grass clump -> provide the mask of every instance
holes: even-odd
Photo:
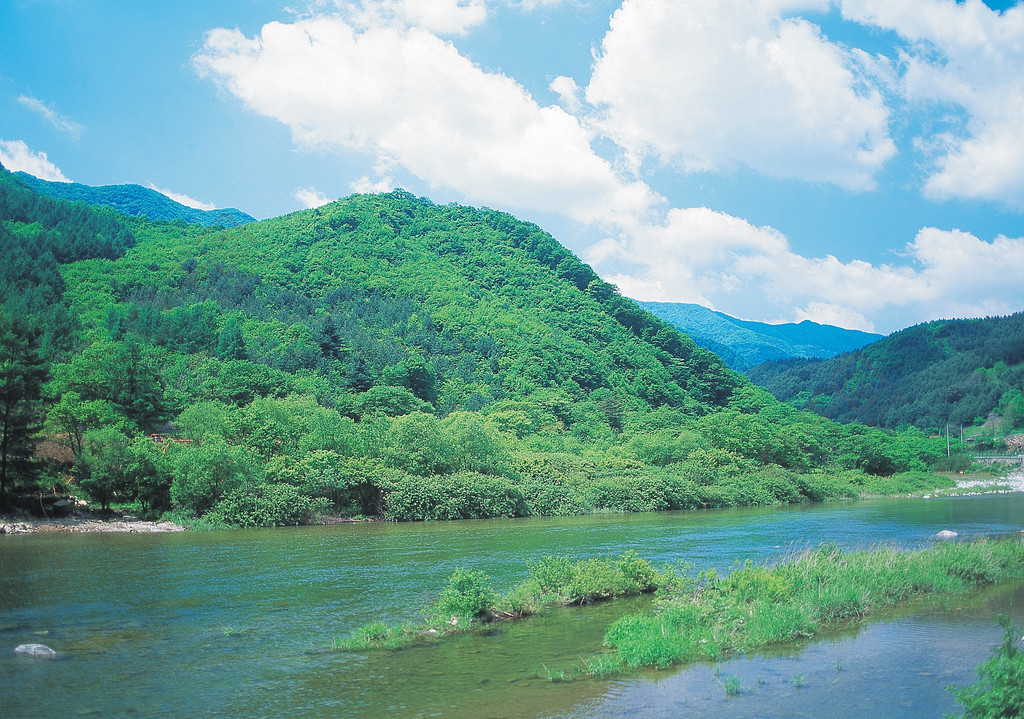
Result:
[[[422,625],[397,627],[377,622],[356,629],[351,636],[334,640],[333,647],[340,650],[358,650],[374,648],[395,648],[464,631],[493,621],[521,618],[555,606],[583,605],[599,601],[651,592],[660,587],[669,586],[676,576],[671,568],[659,570],[631,550],[613,559],[598,558],[546,557],[528,565],[529,577],[503,596],[494,591],[487,573],[477,570],[457,569],[451,574],[436,601],[424,610],[425,621]],[[586,672],[602,675],[608,673],[620,663],[618,656],[589,660]]]
[[[975,668],[980,681],[972,685],[962,688],[949,687],[959,704],[964,707],[963,717],[967,719],[994,719],[1024,716],[1024,651],[1018,645],[1019,631],[1008,618],[1000,616],[997,621],[1004,629],[1003,641],[991,657]]]
[[[774,567],[756,566],[749,562],[723,577],[712,571],[702,572],[693,579],[674,582],[664,593],[654,613],[626,615],[613,623],[606,633],[605,644],[616,651],[626,667],[654,666],[663,668],[676,663],[701,660],[714,661],[728,653],[742,653],[768,645],[811,637],[825,628],[865,617],[881,608],[894,606],[924,595],[963,595],[978,587],[1011,578],[1024,578],[1024,544],[1017,539],[966,544],[943,544],[919,552],[887,549],[846,553],[830,546],[804,552]]]

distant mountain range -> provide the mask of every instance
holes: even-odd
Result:
[[[881,339],[882,335],[847,329],[805,321],[799,323],[773,324],[741,320],[696,304],[660,302],[637,302],[640,306],[690,336],[698,345],[716,353],[733,369],[744,371],[764,362],[793,358],[828,358],[844,352],[855,350]]]
[[[233,227],[253,222],[255,218],[239,210],[231,208],[208,210],[201,210],[178,203],[158,191],[134,184],[97,186],[95,187],[76,183],[54,182],[43,180],[23,172],[15,172],[15,176],[24,184],[40,194],[69,201],[109,207],[124,215],[135,217],[145,217],[153,221],[169,221],[182,220],[188,223],[209,227],[218,226]]]

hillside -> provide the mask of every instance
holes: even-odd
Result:
[[[881,338],[882,335],[818,324],[807,320],[799,323],[770,324],[743,320],[694,304],[659,302],[638,302],[639,305],[691,337],[698,345],[720,355],[730,368],[743,372],[763,362],[793,358],[828,358],[844,352],[858,349]]]
[[[764,364],[747,373],[751,379],[791,406],[814,410],[823,416],[843,422],[857,422],[880,427],[912,426],[935,431],[947,425],[983,421],[994,410],[1008,418],[1010,426],[1020,426],[1024,419],[1024,312],[1010,316],[965,320],[942,320],[908,328],[861,349],[824,360],[792,360]]]
[[[128,501],[144,513],[173,512],[178,519],[216,524],[293,524],[321,514],[383,515],[391,519],[432,519],[666,509],[790,502],[855,494],[881,476],[933,465],[945,450],[926,438],[837,425],[782,405],[667,324],[625,299],[540,228],[501,212],[434,203],[402,192],[354,196],[320,208],[230,229],[152,222],[38,195],[7,174],[0,174],[0,224],[5,272],[0,290],[0,336],[20,388],[1,397],[13,410],[22,438],[16,452],[0,459],[13,470],[15,490],[64,485],[103,506]],[[47,442],[64,449],[47,453],[35,446],[37,428]],[[829,478],[810,471],[829,465]]]
[[[181,204],[155,190],[133,184],[99,186],[95,187],[74,183],[53,182],[40,179],[23,172],[18,172],[13,175],[22,183],[41,194],[64,200],[108,207],[124,215],[132,217],[145,217],[154,221],[171,221],[180,220],[193,224],[209,227],[217,226],[232,227],[252,222],[254,218],[234,208],[207,210],[198,209]]]

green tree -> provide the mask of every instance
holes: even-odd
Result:
[[[6,506],[8,488],[16,477],[23,478],[31,475],[34,446],[34,436],[39,427],[41,389],[47,370],[39,354],[38,345],[41,332],[26,321],[17,319],[0,308],[0,506]]]
[[[79,458],[79,484],[92,500],[100,503],[102,511],[108,511],[111,503],[115,497],[127,494],[128,485],[127,476],[130,459],[128,438],[114,427],[105,427],[87,432],[83,444],[83,450]]]

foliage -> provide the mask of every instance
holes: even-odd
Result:
[[[34,452],[33,437],[39,426],[41,390],[46,371],[45,365],[39,355],[39,332],[23,319],[16,318],[0,306],[0,507],[6,506],[8,488],[17,476],[23,478],[31,475],[31,458]]]
[[[959,688],[950,687],[958,703],[964,707],[963,717],[970,719],[1007,719],[1024,715],[1024,653],[1018,645],[1020,632],[1007,617],[1000,616],[998,622],[1004,629],[1003,641],[991,657],[975,668],[980,681],[967,687]]]
[[[540,228],[491,210],[436,205],[403,192],[353,197],[320,208],[230,229],[137,220],[35,194],[15,177],[0,171],[0,233],[7,259],[0,288],[11,316],[25,316],[48,376],[40,400],[23,402],[33,430],[43,416],[46,437],[69,448],[74,461],[58,468],[100,503],[132,501],[151,513],[165,509],[196,518],[212,512],[219,523],[292,522],[298,515],[331,513],[417,520],[677,509],[807,501],[853,496],[866,487],[865,473],[883,476],[925,469],[945,454],[924,436],[836,425],[782,405],[683,336],[621,295]],[[29,478],[32,462],[24,462],[18,477]]]
[[[926,430],[942,431],[945,426],[982,422],[994,411],[1004,412],[1015,426],[1023,426],[1024,414],[1019,399],[1024,379],[1024,312],[1008,316],[979,319],[936,321],[905,329],[866,347],[823,360],[789,360],[766,363],[747,371],[752,381],[768,389],[774,396],[794,406],[811,410],[831,419],[889,428],[913,426]]]

